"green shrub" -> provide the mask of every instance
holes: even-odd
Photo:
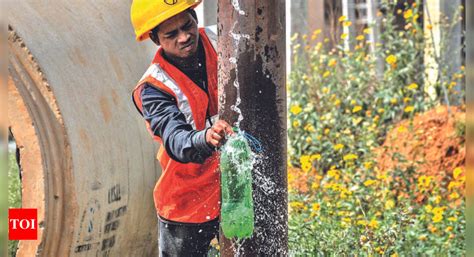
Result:
[[[415,174],[413,168],[378,171],[374,151],[384,142],[386,133],[398,122],[445,103],[444,89],[449,100],[460,99],[464,103],[464,88],[455,87],[463,82],[464,68],[460,66],[454,75],[449,73],[450,67],[430,50],[434,46],[429,45],[419,17],[419,4],[407,5],[405,10],[396,10],[393,3],[383,1],[382,5],[380,42],[373,45],[366,39],[372,28],[368,28],[351,40],[353,49],[346,49],[343,42],[347,35],[343,34],[338,45],[331,49],[328,39],[319,40],[319,29],[310,35],[293,35],[292,42],[301,42],[293,45],[294,57],[289,86],[289,169],[298,171],[289,174],[290,194],[289,244],[291,252],[296,255],[355,255],[388,254],[413,255],[424,254],[463,255],[465,222],[462,195],[456,205],[449,204],[450,199],[440,198],[445,193],[447,185],[434,185],[430,177],[405,179],[410,183],[429,184],[429,190],[422,188],[403,198],[394,193],[400,185],[389,177],[406,178]],[[428,55],[437,61],[440,73],[435,82],[430,84],[426,70],[433,68],[423,62]],[[460,19],[440,23],[444,36],[439,46],[442,53],[447,46],[443,42],[447,40],[450,30]],[[292,181],[302,180],[298,173],[312,174],[306,182],[309,187],[302,192],[291,188]],[[397,15],[404,18],[405,28],[396,28],[394,21]],[[421,193],[427,195],[427,199],[420,204],[415,197]],[[344,17],[340,17],[341,26],[354,26]],[[446,177],[446,180],[462,184],[463,178]],[[429,24],[425,30],[432,29]]]

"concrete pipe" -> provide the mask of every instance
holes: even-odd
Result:
[[[159,164],[154,157],[156,147],[131,101],[130,92],[149,64],[155,48],[150,44],[135,42],[129,16],[130,1],[86,1],[66,0],[46,2],[32,0],[14,2],[9,8],[9,114],[11,130],[20,149],[20,163],[22,174],[22,208],[37,208],[39,229],[37,241],[20,241],[17,256],[40,256],[51,257],[74,256],[155,256],[157,252],[157,222],[152,196],[153,187],[160,174]]]

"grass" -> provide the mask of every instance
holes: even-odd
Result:
[[[13,153],[9,153],[8,176],[8,203],[9,208],[21,208],[21,182],[19,176],[19,170],[14,151]],[[12,257],[16,256],[16,252],[18,244],[18,241],[8,241],[8,257]]]

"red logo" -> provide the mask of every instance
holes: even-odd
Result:
[[[9,209],[9,218],[8,216],[9,224],[9,240],[36,240],[37,238],[38,225],[37,222],[37,209]]]

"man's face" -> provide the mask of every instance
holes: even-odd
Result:
[[[197,50],[199,33],[198,35],[197,22],[188,11],[184,11],[170,18],[158,26],[158,38],[161,46],[167,55],[179,58],[187,58],[194,55]]]

